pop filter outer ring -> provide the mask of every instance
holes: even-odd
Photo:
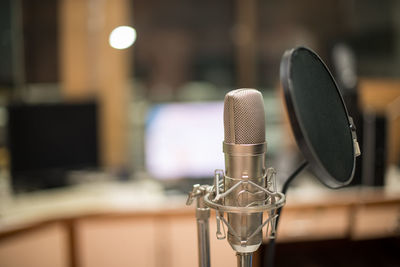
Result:
[[[356,154],[354,150],[353,139],[354,136],[351,129],[352,123],[337,85],[332,75],[324,63],[318,55],[310,49],[303,47],[298,47],[287,51],[286,51],[282,58],[280,68],[280,77],[283,88],[284,96],[291,127],[298,145],[308,163],[311,170],[323,184],[331,188],[339,188],[349,184],[354,176],[355,168],[355,162]],[[352,159],[351,167],[349,169],[348,175],[339,179],[332,174],[324,164],[323,164],[311,142],[305,126],[300,115],[300,109],[303,108],[297,104],[295,98],[296,82],[292,79],[293,71],[292,66],[296,53],[304,53],[309,55],[321,65],[326,72],[326,76],[330,78],[331,82],[330,86],[336,89],[338,99],[335,99],[341,103],[339,113],[345,114],[345,118],[339,118],[347,121],[348,128],[343,130],[347,136],[347,129],[350,140],[345,140],[347,144],[351,144],[353,146],[347,149],[352,151],[352,157],[347,157]],[[351,163],[346,162],[347,165]]]

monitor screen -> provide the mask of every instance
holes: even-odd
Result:
[[[8,107],[8,142],[11,160],[11,171],[13,176],[21,173],[28,174],[32,172],[51,170],[65,170],[78,169],[98,166],[97,110],[96,103],[64,104],[44,104],[12,105]]]
[[[224,158],[222,150],[223,134],[223,102],[203,102],[201,103],[174,103],[155,105],[150,111],[147,118],[145,140],[145,158],[147,170],[154,178],[163,180],[183,178],[203,178],[212,177],[215,169],[224,169]]]

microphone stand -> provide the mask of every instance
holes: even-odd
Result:
[[[237,253],[237,267],[251,267],[252,265],[252,254],[254,253]]]
[[[197,184],[193,186],[193,191],[189,193],[189,196],[187,200],[186,205],[190,205],[196,197],[196,219],[197,225],[198,245],[199,267],[210,267],[210,253],[209,230],[209,226],[210,208],[205,205],[204,200],[204,195],[206,194],[207,190],[206,186]]]

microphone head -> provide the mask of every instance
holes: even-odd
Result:
[[[238,89],[228,92],[225,97],[224,104],[224,142],[232,144],[257,144],[265,142],[265,125],[264,102],[261,94],[258,90],[245,88],[243,89]]]

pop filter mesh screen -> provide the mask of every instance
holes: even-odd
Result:
[[[296,114],[307,145],[314,153],[317,159],[329,173],[331,176],[341,182],[346,182],[351,178],[353,169],[354,157],[353,143],[347,115],[343,102],[335,83],[329,72],[319,58],[311,52],[305,49],[298,49],[292,53],[290,74],[292,90],[292,99]]]

